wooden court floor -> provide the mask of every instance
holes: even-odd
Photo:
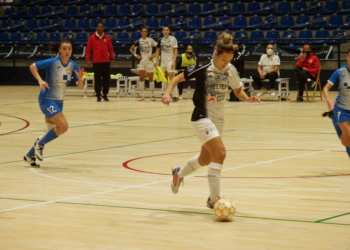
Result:
[[[166,107],[159,100],[138,102],[133,98],[110,96],[110,102],[98,102],[91,96],[85,98],[78,92],[67,92],[64,111],[70,126],[68,132],[46,146],[40,168],[31,168],[21,159],[44,129],[44,119],[37,103],[38,86],[0,86],[0,249],[203,249],[350,249],[350,164],[346,152],[337,137],[329,119],[321,117],[321,113],[326,110],[326,103],[321,101],[300,103],[292,102],[264,101],[258,105],[239,102],[227,102],[224,141],[227,151],[221,182],[221,195],[233,200],[238,208],[233,221],[219,222],[205,204],[208,194],[206,175],[207,167],[186,178],[178,194],[172,194],[170,187],[172,166],[183,166],[187,160],[199,152],[200,145],[191,128],[190,118],[193,107],[191,100],[183,100]],[[296,99],[294,92],[290,99]]]

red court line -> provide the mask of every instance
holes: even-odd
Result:
[[[8,132],[6,133],[0,134],[0,136],[8,134],[14,133],[18,131],[22,130],[28,127],[29,127],[30,123],[26,120],[22,118],[17,117],[8,115],[0,114],[0,115],[5,116],[6,116],[18,119],[23,121],[27,124],[25,126],[17,130]],[[0,124],[1,126],[1,122]]]
[[[190,152],[184,152],[172,153],[153,155],[140,157],[128,160],[123,163],[122,166],[127,169],[143,173],[151,174],[164,175],[168,175],[170,176],[171,174],[160,173],[154,172],[145,171],[133,168],[132,168],[128,165],[130,162],[145,158],[146,158],[169,155],[179,154],[192,153],[199,153],[199,151],[194,151]],[[250,179],[277,179],[298,178],[315,178],[328,177],[349,176],[350,174],[338,174],[337,175],[333,175],[311,176],[304,176],[284,177],[286,176],[278,177],[220,177],[223,178],[228,178],[245,179],[243,178]],[[261,151],[266,150],[264,151],[271,150],[283,150],[304,151],[323,151],[323,150],[301,149],[240,149],[236,150],[226,150],[229,151],[255,151],[259,150]],[[331,152],[340,152],[344,153],[346,151],[331,150]],[[205,176],[193,176],[196,177],[207,177]]]

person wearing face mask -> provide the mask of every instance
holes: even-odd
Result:
[[[176,64],[176,69],[178,70],[178,74],[181,73],[187,69],[190,69],[187,67],[195,66],[197,63],[197,59],[194,54],[193,51],[193,47],[190,45],[188,45],[186,49],[186,52],[177,57]],[[176,86],[178,86],[179,94],[178,99],[181,100],[184,98],[182,96],[184,84],[186,82],[181,82]]]
[[[279,56],[274,54],[274,47],[272,44],[268,44],[266,48],[267,55],[266,53],[262,55],[258,64],[257,72],[253,74],[252,73],[252,78],[260,91],[257,95],[258,96],[259,96],[266,93],[267,91],[265,87],[263,87],[261,80],[268,79],[270,82],[271,93],[269,93],[273,96],[276,95],[275,88],[275,84],[276,80],[279,76],[280,60]]]
[[[320,63],[318,58],[312,50],[309,44],[303,46],[303,54],[299,56],[299,57],[296,64],[295,72],[298,82],[298,91],[297,102],[303,102],[303,95],[305,87],[305,84],[309,83],[312,87],[313,86],[320,68]]]

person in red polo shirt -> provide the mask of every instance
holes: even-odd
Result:
[[[303,102],[303,95],[305,87],[306,86],[304,85],[309,83],[312,87],[313,86],[320,68],[320,63],[318,58],[312,50],[310,45],[307,44],[303,46],[303,54],[299,56],[299,57],[296,64],[295,73],[297,77],[298,83],[298,91],[297,102]]]
[[[92,35],[89,38],[86,51],[86,59],[88,67],[91,67],[91,55],[92,57],[93,68],[94,74],[95,82],[95,90],[98,103],[101,101],[101,89],[103,94],[102,97],[105,101],[109,101],[107,96],[109,92],[110,80],[110,66],[113,66],[114,60],[114,53],[112,44],[110,36],[104,33],[104,22],[98,22],[96,28],[96,32]],[[102,89],[103,85],[103,91]]]

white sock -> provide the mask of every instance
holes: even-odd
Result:
[[[140,95],[144,97],[144,92],[145,82],[143,81],[139,81],[139,85]]]
[[[182,178],[189,175],[197,170],[202,167],[199,163],[198,161],[199,155],[196,155],[189,160],[184,167],[182,167],[178,173],[179,178]]]
[[[150,81],[149,83],[151,94],[151,96],[154,96],[154,90],[155,86],[154,81]]]
[[[48,132],[49,131],[54,128],[56,127],[56,125],[52,123],[46,123],[46,129],[45,127],[44,132],[43,134],[39,136],[39,142]]]
[[[212,162],[209,164],[208,173],[208,180],[210,192],[210,200],[213,201],[220,197],[220,178],[222,166],[222,164]]]

